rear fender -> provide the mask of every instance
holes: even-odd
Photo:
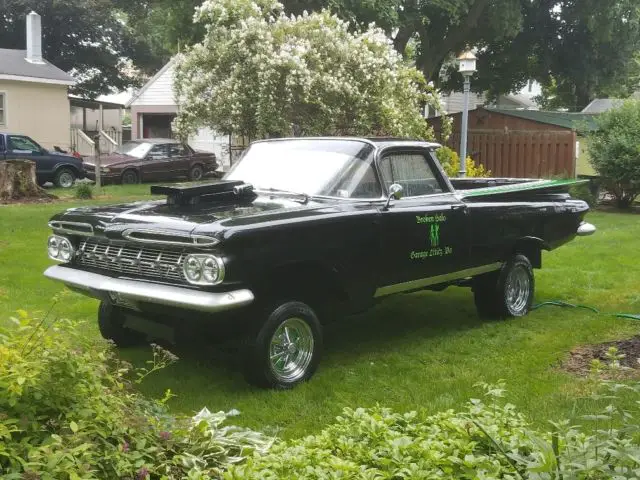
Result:
[[[516,243],[513,250],[512,254],[523,254],[528,258],[534,268],[542,268],[542,250],[550,250],[550,246],[543,240],[537,237],[527,236],[519,239]]]

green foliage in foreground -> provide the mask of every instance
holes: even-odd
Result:
[[[228,465],[241,460],[255,449],[264,451],[272,442],[260,434],[243,428],[222,426],[228,415],[222,412],[214,414],[205,409],[193,418],[170,415],[165,402],[172,396],[169,391],[161,401],[150,400],[135,391],[132,386],[177,359],[170,353],[153,344],[153,357],[144,368],[134,370],[127,364],[117,359],[111,346],[107,342],[87,340],[74,322],[61,320],[47,323],[46,318],[38,322],[21,310],[9,327],[0,330],[0,476],[4,479],[60,480],[89,479],[216,479]]]
[[[436,155],[439,161],[448,177],[453,178],[458,177],[460,166],[460,159],[458,153],[449,147],[445,146],[440,148],[436,151]],[[491,171],[485,169],[484,165],[475,163],[471,157],[467,156],[465,161],[466,165],[466,177],[491,177]]]
[[[462,411],[449,410],[425,417],[414,412],[398,414],[387,408],[346,409],[337,422],[316,435],[277,445],[267,455],[256,455],[246,463],[232,466],[224,479],[326,479],[330,478],[361,479],[532,479],[634,479],[640,477],[640,427],[637,421],[638,408],[633,414],[615,407],[617,395],[622,391],[631,392],[636,399],[640,399],[640,384],[633,386],[598,379],[603,370],[621,372],[615,347],[609,351],[609,365],[595,364],[592,399],[597,403],[606,400],[612,402],[594,415],[584,415],[581,420],[596,423],[593,433],[586,433],[582,426],[572,426],[566,421],[553,423],[550,431],[535,430],[512,404],[502,402],[504,384],[493,385],[479,384],[484,390],[484,399],[472,399]]]

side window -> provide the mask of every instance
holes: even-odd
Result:
[[[355,160],[340,177],[333,187],[329,189],[328,196],[335,196],[344,198],[367,199],[380,199],[382,196],[382,188],[372,165],[369,161]]]
[[[444,191],[432,167],[427,158],[424,154],[411,152],[398,152],[389,154],[382,159],[379,164],[383,181],[388,189],[391,184],[395,183],[400,184],[403,188],[403,196],[409,197],[441,193]]]
[[[27,153],[40,152],[41,148],[33,141],[29,137],[21,136],[8,136],[8,150],[16,152],[22,152]]]
[[[4,140],[4,136],[0,134],[0,152],[4,152],[5,150]]]
[[[168,158],[168,150],[167,145],[154,145],[150,151],[149,154],[150,159],[155,160],[164,159]]]
[[[170,144],[169,147],[169,156],[172,157],[182,157],[187,156],[189,155],[189,151],[187,150],[183,144]]]

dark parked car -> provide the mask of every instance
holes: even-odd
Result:
[[[144,182],[174,180],[185,178],[195,181],[200,180],[206,175],[215,171],[218,166],[215,154],[211,153],[196,152],[188,145],[175,140],[167,139],[144,139],[126,142],[112,154],[100,156],[101,174],[101,180],[105,182],[120,182],[124,184],[130,184]],[[87,157],[84,161],[86,176],[95,181],[95,157]]]
[[[66,153],[46,150],[28,136],[16,134],[0,133],[0,160],[13,159],[22,159],[31,160],[36,163],[36,178],[39,185],[43,185],[49,181],[59,187],[68,188],[74,185],[75,179],[81,179],[85,177],[82,159]]]
[[[449,286],[471,287],[479,315],[489,317],[519,317],[530,311],[534,293],[534,268],[542,268],[542,251],[555,249],[577,237],[592,234],[596,228],[583,221],[589,206],[566,193],[570,181],[517,179],[448,179],[434,155],[437,144],[390,139],[304,138],[254,142],[222,180],[195,185],[151,186],[151,193],[166,194],[166,200],[110,206],[75,208],[54,216],[48,225],[54,230],[48,241],[49,256],[63,265],[50,267],[44,275],[101,301],[97,320],[102,335],[123,347],[145,339],[128,320],[132,315],[184,329],[197,319],[219,331],[229,325],[245,338],[244,362],[247,379],[260,386],[286,388],[312,377],[321,357],[323,324],[349,313],[361,312],[386,296],[426,289],[441,290]]]

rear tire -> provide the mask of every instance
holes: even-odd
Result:
[[[197,164],[199,165],[195,165],[190,169],[189,174],[189,180],[194,181],[201,181],[204,175],[204,169],[201,165]]]
[[[135,184],[139,183],[139,178],[137,173],[133,170],[126,170],[122,175],[121,180],[122,184]]]
[[[68,168],[60,168],[55,174],[53,183],[56,187],[63,188],[71,188],[74,184],[76,180],[76,175],[74,171]]]
[[[243,356],[245,379],[253,385],[264,388],[289,389],[311,378],[319,365],[322,348],[322,328],[314,310],[303,302],[292,301],[278,304],[274,309],[262,312],[267,317],[246,340]]]
[[[113,341],[119,347],[129,347],[143,344],[146,338],[144,333],[136,331],[124,326],[126,318],[123,309],[115,306],[108,302],[102,301],[100,304],[98,314],[98,324],[101,335],[104,339]]]
[[[504,264],[501,270],[473,278],[473,289],[475,305],[480,317],[487,318],[497,318],[518,317],[526,315],[530,310],[533,300],[535,288],[535,282],[533,270],[530,262],[526,256],[517,254]]]

